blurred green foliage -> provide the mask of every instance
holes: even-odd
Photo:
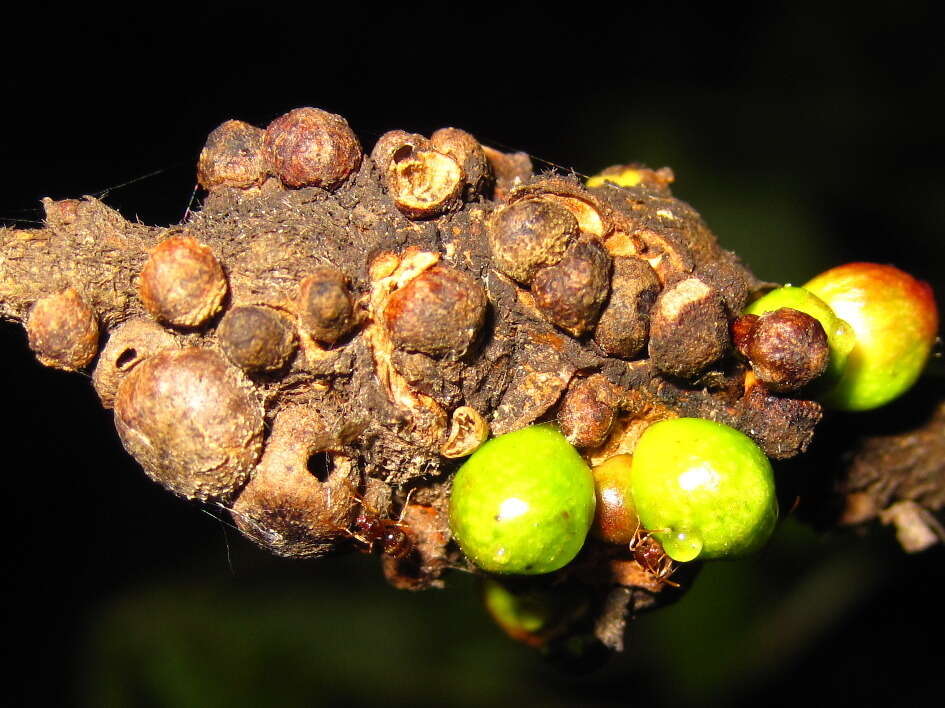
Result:
[[[691,591],[677,604],[642,617],[632,627],[628,649],[595,674],[579,679],[555,672],[532,650],[512,642],[491,622],[479,604],[474,579],[466,574],[452,574],[448,590],[415,594],[393,591],[380,579],[374,559],[359,556],[329,559],[306,565],[270,560],[251,548],[234,552],[235,574],[229,578],[219,572],[220,562],[207,562],[215,571],[192,573],[192,577],[148,578],[99,606],[81,655],[80,695],[87,706],[375,706],[573,705],[624,706],[618,687],[635,684],[642,696],[655,689],[657,705],[685,706],[738,698],[793,664],[877,587],[882,561],[869,555],[869,543],[848,538],[825,541],[794,521],[786,522],[765,554],[747,561],[707,564]]]

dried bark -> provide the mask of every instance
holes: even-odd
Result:
[[[484,148],[465,132],[447,128],[428,139],[394,130],[366,156],[342,118],[299,108],[263,131],[232,120],[213,133],[201,156],[199,178],[207,193],[202,207],[179,225],[162,229],[128,221],[97,199],[44,200],[46,223],[41,229],[0,228],[0,316],[24,324],[44,299],[69,292],[62,301],[85,309],[45,339],[68,352],[76,321],[93,313],[103,347],[91,374],[104,406],[113,408],[126,445],[151,476],[182,496],[232,505],[235,521],[252,540],[278,554],[305,558],[352,549],[381,551],[390,583],[413,590],[441,585],[445,569],[466,564],[450,536],[445,513],[451,473],[485,438],[558,417],[591,463],[631,450],[649,422],[675,416],[697,416],[723,422],[748,434],[774,459],[788,459],[807,449],[822,412],[817,402],[774,395],[755,380],[730,343],[729,327],[751,297],[765,288],[733,254],[723,249],[696,211],[670,194],[671,173],[646,171],[638,187],[585,187],[574,178],[532,173],[528,158]],[[629,552],[590,539],[580,558],[548,582],[580,582],[597,596],[593,634],[618,649],[627,616],[679,594],[646,574]],[[941,455],[917,460],[895,485],[887,478],[902,450],[943,450],[941,409],[936,424],[906,440],[877,441],[858,452],[844,494],[869,494],[877,515],[897,498],[934,510],[943,504]],[[239,401],[249,421],[259,410],[265,427],[206,432],[185,444],[176,425],[187,396],[209,394]],[[154,383],[145,402],[134,398],[150,362],[179,360],[212,366],[216,389],[191,370],[192,387],[166,402]],[[185,458],[236,446],[239,453],[189,471]],[[50,355],[33,343],[44,364]]]

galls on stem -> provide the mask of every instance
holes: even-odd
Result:
[[[420,136],[399,131],[393,131],[382,136],[372,152],[372,157],[383,174],[391,198],[398,210],[410,219],[418,219],[435,217],[459,205],[465,180],[465,175],[461,166],[464,157],[453,148],[453,155],[437,150],[430,141]]]
[[[630,359],[639,355],[645,348],[649,337],[650,325],[650,312],[660,291],[660,282],[652,267],[642,259],[622,257],[614,257],[614,264],[610,295],[594,330],[594,341],[609,355]]]
[[[325,422],[317,412],[305,407],[293,406],[284,409],[276,416],[266,448],[252,479],[240,493],[232,508],[233,519],[244,534],[261,546],[278,555],[297,558],[308,558],[324,555],[349,538],[348,526],[354,521],[357,508],[355,472],[350,465],[334,464],[327,452],[341,447],[341,442],[326,429]],[[319,464],[320,469],[309,469]]]
[[[95,314],[75,288],[68,288],[62,292],[43,297],[34,304],[26,321],[26,328],[30,346],[41,363],[47,366],[72,371],[89,365],[98,351],[99,327]]]
[[[343,117],[316,108],[304,107],[293,110],[274,120],[266,129],[263,142],[263,149],[270,167],[286,186],[293,188],[318,187],[331,190],[338,186],[360,166],[363,153],[358,139]]]
[[[532,292],[539,309],[557,326],[577,338],[593,328],[602,307],[609,293],[610,258],[603,246],[595,239],[585,238],[570,246],[558,263],[540,270],[532,280]]]
[[[173,334],[152,320],[145,318],[137,318],[128,321],[113,330],[102,350],[92,374],[93,385],[105,408],[112,408],[120,383],[138,364],[161,351],[179,348],[177,340]]]
[[[580,449],[596,447],[604,442],[613,425],[617,411],[617,398],[609,381],[604,377],[598,374],[585,378],[579,378],[572,382],[559,407],[557,419],[562,432],[571,444]]]
[[[487,300],[484,288],[478,280],[463,272],[449,266],[435,265],[416,277],[389,297],[384,308],[384,319],[392,341],[399,348],[431,355],[458,358],[464,355],[481,327],[485,317]]]
[[[243,121],[229,120],[220,125],[210,133],[199,157],[197,176],[199,185],[209,191],[223,187],[229,187],[245,189],[261,184],[266,178],[268,170],[263,153],[263,143],[264,131]]]
[[[494,177],[492,167],[483,148],[473,135],[457,128],[447,127],[435,131],[430,138],[430,142],[434,149],[453,158],[462,168],[465,185],[465,198],[471,198],[476,195],[488,193],[494,182]]]
[[[807,314],[790,308],[781,308],[760,316],[744,315],[733,324],[732,331],[735,346],[748,360],[757,378],[771,390],[777,392],[789,392],[803,388],[822,375],[826,370],[829,359],[829,348],[826,332],[819,321]]]
[[[180,350],[166,350],[147,359],[133,369],[120,384],[115,401],[115,424],[123,444],[152,479],[180,496],[203,501],[227,501],[243,486],[254,466],[262,448],[263,423],[262,410],[241,373],[210,349],[189,348]]]
[[[661,292],[651,313],[649,349],[650,357],[659,370],[667,374],[681,378],[693,378],[723,357],[727,351],[730,343],[728,318],[724,305],[718,292],[697,277],[691,277],[674,284]]]
[[[356,325],[353,299],[349,289],[347,277],[338,270],[329,266],[325,266],[315,269],[302,280],[296,305],[299,330],[317,341],[327,344],[333,344],[346,335]]]
[[[198,327],[218,312],[228,289],[227,281],[223,269],[210,248],[187,236],[174,236],[166,239],[153,249],[141,273],[138,290],[139,296],[147,311],[159,322],[178,327]]]
[[[294,333],[292,325],[286,317],[274,309],[264,306],[250,305],[232,308],[223,317],[217,330],[220,346],[225,355],[235,364],[247,372],[276,370],[284,365],[295,349]]]
[[[570,211],[550,200],[533,199],[523,201],[497,209],[488,223],[488,237],[494,265],[498,270],[522,284],[528,285],[542,268],[557,264],[563,257],[566,249],[579,234],[578,224]]]

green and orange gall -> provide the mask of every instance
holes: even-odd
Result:
[[[926,365],[937,336],[938,314],[934,296],[928,284],[894,266],[873,263],[855,262],[836,267],[817,276],[802,287],[788,286],[776,289],[749,305],[745,314],[762,314],[786,307],[802,311],[818,320],[827,334],[830,351],[830,360],[827,371],[818,387],[823,405],[837,410],[856,411],[871,410],[893,401],[912,387]]]
[[[931,287],[926,283],[891,265],[857,262],[843,265],[824,272],[805,284],[804,288],[823,300],[837,315],[849,324],[855,335],[855,344],[848,356],[838,382],[823,398],[824,404],[840,410],[858,411],[874,409],[895,399],[912,387],[924,369],[936,339],[938,328],[938,311]]]

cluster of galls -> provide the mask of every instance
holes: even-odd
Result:
[[[391,519],[392,489],[381,480],[362,475],[349,442],[358,433],[330,429],[317,409],[284,401],[267,401],[259,382],[289,374],[298,350],[316,357],[360,334],[371,342],[379,377],[385,379],[391,399],[409,409],[420,401],[437,409],[442,457],[466,456],[488,437],[488,426],[477,409],[461,405],[446,416],[430,398],[412,390],[390,361],[396,352],[418,352],[443,361],[462,358],[482,328],[488,304],[484,286],[465,271],[440,262],[439,255],[414,248],[400,254],[380,252],[370,265],[370,291],[356,292],[349,276],[330,264],[311,268],[297,284],[292,301],[250,302],[234,298],[227,272],[212,248],[180,228],[150,249],[137,279],[137,298],[148,317],[123,318],[111,331],[92,374],[103,404],[115,410],[116,426],[124,444],[151,478],[182,497],[227,507],[245,534],[273,552],[294,557],[313,557],[352,543],[400,561],[416,548],[429,556],[427,566],[441,573],[448,536],[441,516],[424,503],[401,509],[401,520]],[[357,138],[342,117],[314,108],[299,108],[279,117],[264,130],[232,119],[211,132],[198,163],[198,182],[206,191],[236,190],[252,195],[275,179],[286,187],[334,190],[356,173],[365,158]],[[425,220],[462,208],[463,203],[502,190],[531,173],[529,160],[486,150],[466,132],[447,127],[428,138],[395,130],[381,137],[371,155],[395,208],[410,220]],[[27,323],[30,343],[42,363],[71,371],[90,366],[99,352],[99,318],[75,287],[40,299],[32,306]],[[419,532],[407,538],[408,523]]]
[[[233,119],[213,130],[198,162],[198,182],[205,190],[240,206],[279,190],[313,190],[312,202],[371,179],[387,209],[376,232],[405,234],[398,248],[373,248],[368,227],[359,230],[357,197],[347,204],[351,216],[345,231],[366,262],[340,266],[324,253],[291,278],[291,297],[270,296],[271,282],[282,283],[286,262],[263,250],[249,259],[199,241],[185,224],[148,250],[135,279],[137,299],[118,313],[95,313],[77,286],[37,300],[26,322],[31,345],[43,363],[72,371],[89,366],[98,352],[99,321],[107,321],[109,333],[92,376],[104,406],[113,407],[120,439],[150,477],[182,497],[226,506],[245,535],[281,556],[312,557],[351,545],[382,552],[391,582],[404,587],[429,587],[449,565],[463,562],[445,520],[449,478],[432,474],[474,451],[491,435],[554,419],[570,441],[594,464],[631,449],[649,422],[685,414],[718,418],[756,434],[768,453],[788,458],[806,445],[821,411],[815,402],[795,401],[802,408],[764,416],[771,392],[794,392],[818,376],[825,363],[823,328],[802,312],[736,319],[760,285],[733,255],[721,249],[696,212],[669,194],[672,173],[635,166],[603,173],[612,183],[589,188],[569,178],[533,175],[528,157],[492,151],[461,130],[446,127],[428,137],[394,130],[381,136],[368,157],[343,118],[314,108],[297,108],[263,129]],[[352,351],[353,369],[369,360],[372,380],[399,413],[395,437],[415,447],[424,470],[385,480],[366,472],[364,462],[386,451],[383,435],[364,436],[364,426],[332,424],[293,381],[330,393],[344,373],[309,374],[338,351]],[[646,540],[617,559],[607,550],[602,561],[620,577],[604,582],[660,592],[663,556]],[[731,358],[732,334],[761,384],[753,399],[743,393],[744,365]]]
[[[539,188],[514,189],[505,206],[495,211],[488,227],[493,266],[526,289],[536,308],[547,320],[577,339],[589,335],[604,354],[630,361],[646,355],[663,374],[685,379],[694,378],[724,357],[729,349],[728,317],[721,292],[705,279],[688,274],[692,267],[676,269],[662,262],[673,255],[676,245],[660,244],[649,259],[645,242],[634,243],[635,253],[624,253],[624,233],[614,233],[602,214],[603,208],[590,193],[562,179],[543,181]]]

